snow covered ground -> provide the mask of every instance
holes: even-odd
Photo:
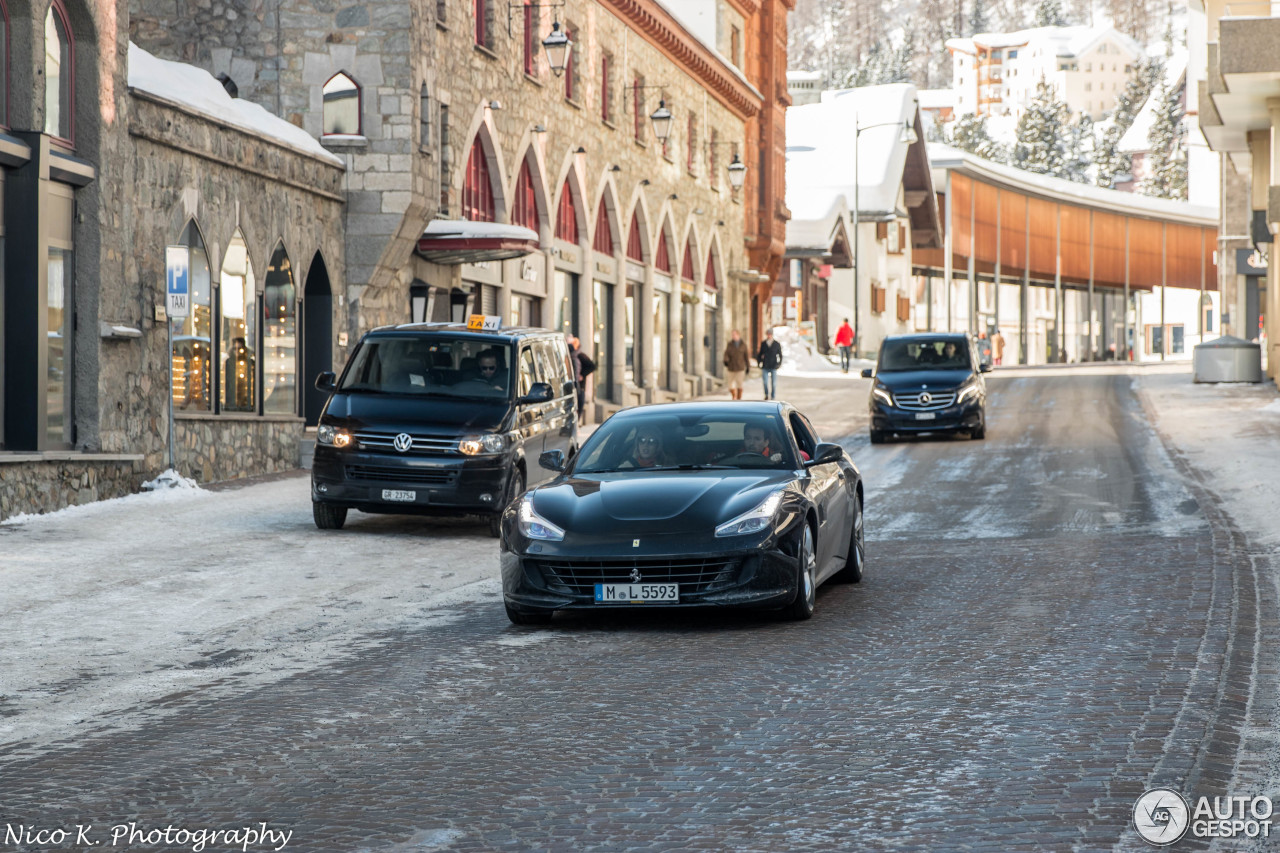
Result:
[[[115,728],[132,728],[169,711],[156,701],[179,691],[198,691],[212,698],[242,692],[336,660],[353,650],[376,644],[379,630],[422,626],[453,618],[448,605],[463,600],[490,600],[500,608],[496,542],[481,524],[352,514],[345,531],[321,532],[312,525],[307,478],[294,477],[232,490],[166,489],[37,516],[16,517],[0,524],[0,581],[10,593],[0,598],[0,745],[22,742],[36,747]]]

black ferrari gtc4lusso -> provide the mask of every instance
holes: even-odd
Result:
[[[809,420],[786,403],[699,402],[651,405],[620,411],[600,426],[573,460],[566,461],[559,451],[544,452],[538,462],[560,474],[514,501],[502,517],[501,560],[505,607],[511,620],[518,625],[547,624],[555,611],[624,608],[748,607],[783,610],[794,619],[812,616],[818,586],[829,578],[852,583],[861,580],[864,565],[863,484],[857,469],[839,445],[820,442]]]

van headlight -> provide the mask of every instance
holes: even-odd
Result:
[[[714,536],[721,537],[752,534],[763,531],[771,525],[774,517],[780,505],[784,492],[780,489],[773,492],[754,508],[716,527]]]
[[[509,437],[505,434],[492,434],[464,437],[459,444],[459,451],[466,455],[474,455],[499,453],[506,449]]]
[[[518,513],[518,524],[520,532],[529,539],[548,541],[559,541],[564,539],[564,530],[537,514],[532,505],[532,498],[527,494],[521,498]]]
[[[960,390],[957,396],[956,403],[961,404],[971,397],[976,397],[979,389],[976,383],[963,386]]]
[[[882,402],[886,405],[893,406],[893,400],[890,393],[887,389],[877,385],[873,387],[872,392],[873,398]]]
[[[352,436],[347,430],[323,424],[318,426],[317,431],[317,444],[332,446],[339,448],[344,448],[348,446],[352,443]]]

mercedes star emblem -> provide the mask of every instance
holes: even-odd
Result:
[[[406,433],[399,433],[394,439],[394,448],[401,453],[406,452],[411,448],[412,442],[412,437]]]
[[[920,402],[923,404],[929,404],[932,400],[932,395],[927,392],[925,392],[920,395]]]

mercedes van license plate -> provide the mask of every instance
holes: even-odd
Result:
[[[416,491],[383,489],[382,492],[382,500],[390,502],[414,502],[416,499]]]
[[[918,412],[915,416],[916,420],[932,420],[936,419],[936,413],[930,412]]]

